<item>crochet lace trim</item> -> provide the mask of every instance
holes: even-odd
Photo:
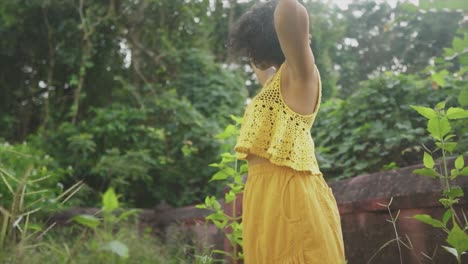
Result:
[[[320,106],[322,90],[321,85],[320,75],[316,66],[315,67],[319,77],[318,83],[319,91],[318,99],[314,113],[308,115],[304,115],[297,113],[286,104],[281,93],[280,81],[281,71],[284,64],[283,63],[274,76],[267,81],[261,91],[255,96],[247,107],[244,114],[239,136],[235,148],[237,159],[246,159],[249,153],[254,154],[269,159],[272,163],[283,166],[287,166],[299,171],[309,171],[313,174],[321,174],[316,160],[314,143],[310,133],[311,129]]]

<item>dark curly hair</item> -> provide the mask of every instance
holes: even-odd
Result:
[[[274,25],[274,13],[275,9],[278,4],[279,0],[272,0],[267,2],[260,2],[256,4],[239,18],[230,30],[227,45],[229,52],[229,56],[236,59],[247,58],[257,65],[264,63],[282,64],[285,60]]]

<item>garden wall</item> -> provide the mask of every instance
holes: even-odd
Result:
[[[418,175],[411,174],[413,170],[422,166],[412,166],[405,168],[360,176],[335,182],[329,184],[333,191],[337,201],[341,217],[347,257],[349,264],[366,264],[385,242],[395,239],[395,234],[392,224],[386,221],[389,217],[388,209],[377,204],[388,204],[392,196],[393,200],[391,206],[393,217],[399,209],[400,211],[397,227],[399,234],[407,244],[412,246],[412,251],[402,246],[403,263],[407,264],[420,263],[437,263],[446,264],[457,263],[439,245],[445,245],[444,233],[409,217],[418,214],[428,214],[440,219],[445,209],[438,202],[443,186],[442,182]],[[190,206],[181,208],[160,208],[152,210],[145,210],[141,217],[141,227],[152,227],[156,234],[167,236],[169,230],[177,224],[178,228],[191,232],[197,236],[203,245],[213,244],[218,248],[229,248],[228,243],[224,240],[223,235],[214,226],[204,223],[204,217],[210,212]],[[373,259],[371,263],[386,264],[400,263],[397,244],[393,242],[379,252]],[[463,188],[465,195],[460,201],[460,206],[468,213],[468,177],[459,177],[455,183]],[[73,209],[55,216],[50,220],[65,224],[71,215],[96,209]],[[241,215],[241,196],[238,196],[237,214]],[[431,256],[435,255],[433,262],[422,256],[421,252]],[[467,255],[461,263],[468,263]]]
[[[402,247],[403,263],[409,264],[418,263],[437,263],[444,264],[457,263],[439,245],[446,245],[444,233],[409,217],[418,214],[428,214],[436,218],[441,219],[445,209],[438,203],[444,184],[440,181],[431,179],[427,177],[412,174],[413,170],[422,166],[414,166],[395,170],[361,176],[336,182],[330,184],[338,203],[342,222],[343,232],[346,248],[346,254],[350,264],[367,263],[383,244],[395,237],[393,225],[385,220],[390,218],[387,209],[377,204],[388,204],[392,196],[393,200],[391,207],[393,216],[400,210],[399,219],[397,223],[397,230],[406,243],[406,234],[411,241],[413,251]],[[371,263],[387,264],[400,263],[397,243],[392,243],[378,254]],[[460,205],[467,213],[468,177],[459,177],[455,183],[463,188],[465,195],[460,201]],[[421,251],[431,257],[436,251],[434,261],[430,262],[422,256]],[[468,263],[467,255],[462,263]]]

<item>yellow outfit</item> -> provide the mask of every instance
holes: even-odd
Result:
[[[249,153],[266,158],[271,162],[250,165],[243,198],[243,247],[245,264],[345,264],[345,257],[340,218],[336,202],[332,192],[325,181],[316,160],[313,141],[310,132],[320,105],[321,95],[321,82],[319,77],[319,96],[315,112],[309,115],[298,114],[287,106],[281,95],[280,80],[283,63],[274,76],[267,81],[262,89],[252,100],[245,110],[243,121],[235,148],[237,159],[246,159]]]

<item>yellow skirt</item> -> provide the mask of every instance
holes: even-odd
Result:
[[[298,172],[288,167],[280,166],[271,163],[249,164],[249,170],[243,198],[243,211],[242,215],[244,264],[345,264],[344,247],[339,213],[335,199],[331,190],[325,181],[322,175],[311,175],[307,172]]]

